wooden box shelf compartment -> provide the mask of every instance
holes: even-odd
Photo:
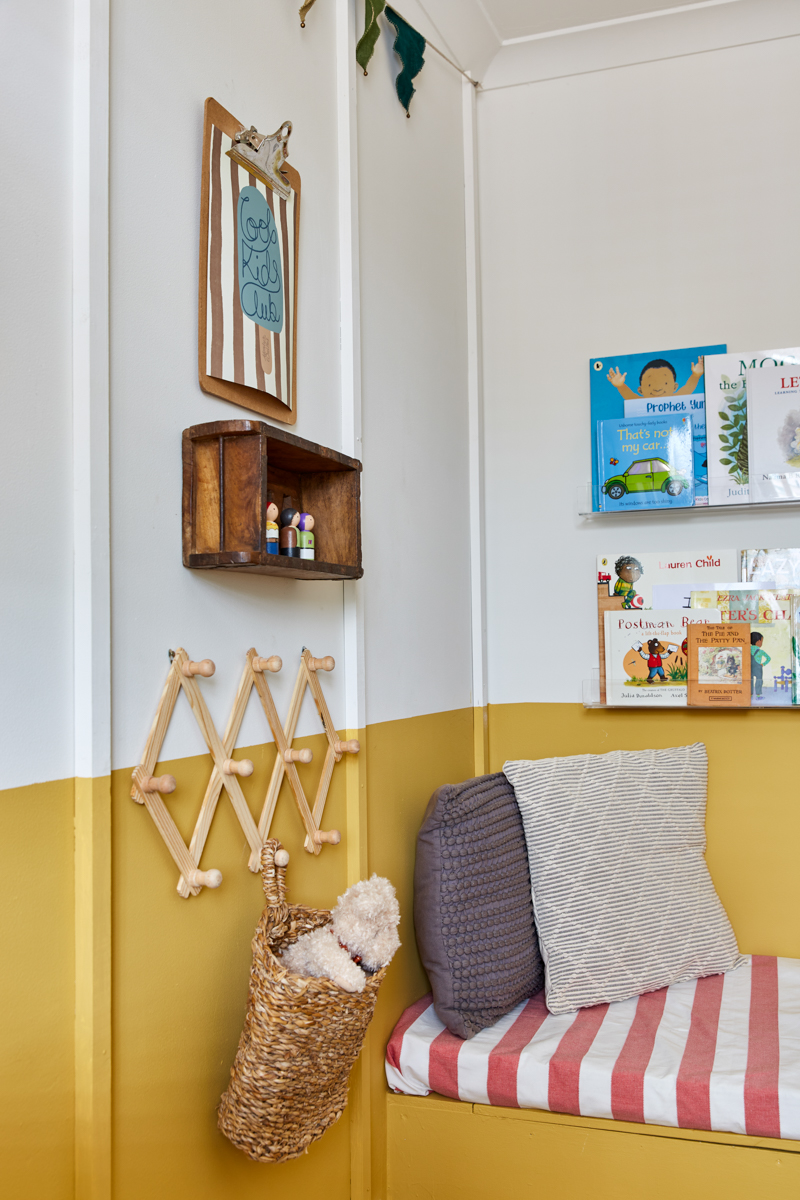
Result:
[[[230,420],[197,425],[183,431],[183,565],[190,568],[235,570],[299,579],[356,579],[362,576],[360,514],[360,462],[260,421]],[[266,515],[268,491],[280,510],[284,495],[290,496],[295,509],[313,514],[316,556],[313,561],[266,553]]]

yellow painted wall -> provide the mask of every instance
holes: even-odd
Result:
[[[321,1194],[328,1200],[350,1197],[351,1111],[303,1158],[281,1165],[253,1164],[217,1132],[215,1109],[234,1057],[245,1010],[252,934],[264,903],[259,878],[246,871],[248,847],[223,793],[201,863],[223,870],[223,887],[183,901],[176,893],[177,872],[148,814],[130,799],[130,769],[112,775],[112,1151],[114,1200],[218,1199],[221,1194],[246,1200],[276,1188],[300,1200]],[[0,1100],[0,1193],[5,1200],[71,1200],[74,1194],[74,782],[70,780],[0,793],[0,832],[4,853],[0,918],[4,971],[0,973],[3,1031],[0,1041],[5,1085]],[[384,1042],[398,1013],[428,986],[415,949],[412,919],[413,850],[416,831],[431,792],[443,779],[456,781],[472,775],[472,710],[375,725],[361,733],[369,799],[369,866],[396,881],[404,918],[401,949],[380,998],[367,1059],[379,1160],[372,1160],[379,1185],[385,1186]],[[323,827],[343,830],[341,847],[324,847],[318,859],[307,854],[291,794],[284,785],[272,829],[290,851],[289,898],[308,904],[330,907],[347,884],[346,770],[335,770]],[[179,787],[166,803],[188,841],[212,766],[208,755],[160,763],[157,771],[175,774]],[[255,761],[255,775],[241,782],[254,814],[258,814],[274,760],[273,744],[238,750]],[[302,770],[307,793],[313,794],[323,760],[323,737],[295,739],[315,751],[315,762]],[[369,1119],[362,1130],[369,1144]]]
[[[113,776],[113,1200],[176,1200],[181,1197],[203,1200],[264,1196],[266,1188],[297,1197],[316,1195],[322,1185],[329,1200],[344,1200],[349,1194],[349,1113],[306,1156],[283,1165],[254,1164],[217,1132],[215,1108],[227,1083],[245,1012],[252,934],[265,901],[259,877],[246,870],[249,848],[223,792],[202,860],[203,867],[219,867],[225,877],[220,888],[183,901],[175,890],[179,875],[148,814],[130,799],[130,770],[120,770]],[[324,848],[317,859],[302,850],[302,826],[285,783],[271,830],[291,853],[288,878],[290,900],[329,907],[345,886],[345,845]],[[166,802],[187,842],[211,771],[210,755],[159,764],[158,770],[175,774],[179,788]],[[251,757],[257,769],[242,785],[257,820],[276,752],[272,744],[240,750],[235,757]],[[344,772],[335,771],[323,827],[345,829]],[[316,761],[302,772],[307,794],[313,792],[324,754],[324,738],[297,738],[295,745],[312,747]]]
[[[666,747],[701,741],[708,747],[709,767],[707,822],[707,862],[718,892],[729,915],[743,952],[800,957],[800,811],[797,750],[800,745],[800,728],[792,711],[705,712],[693,710],[665,710],[659,713],[584,709],[581,705],[555,704],[493,705],[489,711],[489,754],[491,770],[501,770],[504,760]]]
[[[472,708],[369,726],[367,736],[369,869],[389,878],[396,887],[402,915],[400,934],[402,945],[394,959],[381,991],[367,1046],[372,1102],[372,1196],[377,1200],[386,1197],[386,1084],[383,1063],[385,1045],[399,1016],[407,1006],[430,989],[417,952],[413,926],[413,876],[416,835],[432,792],[441,784],[459,782],[473,775],[473,723]]]
[[[326,1200],[350,1196],[350,1108],[339,1123],[301,1159],[277,1166],[252,1163],[216,1131],[214,1109],[227,1080],[243,1019],[250,959],[250,938],[264,902],[258,879],[246,871],[248,848],[226,798],[222,796],[203,858],[203,867],[219,866],[225,877],[221,888],[184,902],[176,893],[177,872],[147,814],[129,799],[130,770],[113,775],[113,897],[113,1117],[114,1200],[160,1200],[190,1194],[193,1200],[261,1196],[266,1188],[285,1189],[297,1198],[324,1193]],[[428,987],[413,937],[413,856],[416,833],[430,795],[441,782],[456,782],[472,775],[472,709],[372,725],[360,735],[367,777],[369,870],[387,875],[396,885],[402,910],[401,947],[380,995],[366,1053],[371,1093],[373,1196],[385,1196],[385,1125],[383,1047],[398,1014]],[[329,907],[346,885],[346,840],[345,769],[335,770],[323,826],[344,831],[341,847],[325,847],[316,860],[303,851],[300,822],[285,784],[272,828],[291,854],[288,876],[292,900]],[[184,836],[188,838],[212,766],[209,757],[161,763],[157,769],[175,774],[179,787],[167,802]],[[236,752],[254,760],[256,771],[242,786],[257,816],[275,756],[272,744]],[[295,739],[315,751],[314,765],[302,769],[307,794],[312,794],[322,759],[323,738]]]
[[[73,1048],[74,1042],[73,783],[65,780],[0,792],[0,842],[3,866],[0,872],[0,1063],[0,1192],[5,1200],[65,1200],[73,1195]]]
[[[258,878],[246,871],[247,845],[223,794],[202,863],[222,869],[222,888],[183,902],[176,894],[177,872],[145,810],[129,799],[130,770],[117,771],[112,778],[113,870],[113,1200],[250,1197],[280,1188],[300,1200],[318,1195],[343,1200],[350,1196],[351,1149],[362,1135],[372,1147],[371,1196],[383,1200],[387,1193],[387,1095],[383,1073],[383,1048],[400,1011],[428,988],[413,937],[413,865],[416,833],[431,793],[439,784],[464,780],[474,773],[473,712],[468,709],[370,726],[361,736],[366,777],[369,870],[386,874],[396,885],[403,915],[400,949],[380,995],[364,1059],[368,1105],[360,1124],[353,1125],[358,1104],[302,1159],[275,1167],[251,1163],[216,1131],[215,1109],[234,1056],[245,1008],[251,935],[264,902]],[[5,1085],[0,1101],[0,1164],[3,1200],[70,1200],[73,1195],[73,1045],[74,1031],[73,782],[68,781],[0,793],[0,828],[5,857],[0,925],[6,969],[0,979],[4,1029],[1,1042]],[[561,704],[491,706],[488,725],[490,769],[498,770],[505,759],[666,746],[702,740],[709,748],[708,862],[744,950],[800,956],[799,903],[800,804],[796,801],[793,713],[617,713]],[[302,833],[290,793],[283,789],[273,829],[290,850],[289,891],[295,900],[328,907],[346,885],[346,771],[335,771],[324,824],[342,829],[345,841],[314,859],[302,850]],[[212,766],[205,756],[160,764],[178,778],[178,790],[166,802],[188,838]],[[242,750],[257,766],[243,786],[255,815],[260,806],[275,753],[271,744]],[[310,792],[321,766],[323,738],[309,738],[316,760],[304,774]],[[393,1153],[402,1157],[402,1123],[395,1113]]]
[[[729,1145],[710,1144],[703,1134],[654,1130],[605,1121],[580,1121],[558,1115],[489,1108],[431,1098],[424,1100],[390,1095],[383,1083],[384,1114],[373,1122],[375,1196],[392,1200],[481,1200],[488,1195],[501,1200],[547,1194],[557,1200],[636,1198],[667,1200],[678,1195],[694,1200],[720,1194],[795,1197],[800,1186],[800,1154],[791,1142],[766,1155],[754,1139],[722,1135]],[[744,951],[800,956],[800,871],[800,804],[797,799],[795,752],[799,737],[793,713],[597,712],[565,704],[491,705],[488,716],[488,770],[501,770],[504,760],[672,746],[703,740],[709,751],[708,864]],[[422,807],[400,783],[398,823],[380,824],[374,815],[379,798],[370,791],[370,842],[373,861],[384,855],[403,887],[413,866],[413,845]],[[393,1023],[409,1000],[423,993],[427,985],[412,947],[404,946],[405,957],[387,980],[372,1067],[378,1074],[382,1051]],[[464,775],[459,760],[435,764],[425,783],[455,782]],[[386,757],[401,777],[406,769],[396,752]]]

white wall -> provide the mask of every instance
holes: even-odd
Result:
[[[0,539],[3,549],[3,580],[0,603],[0,788],[73,775],[72,695],[71,338],[71,90],[72,26],[70,6],[51,0],[28,0],[23,4],[0,6],[0,94],[3,182],[0,191],[0,238],[3,244],[0,277],[0,362],[2,366],[3,434],[0,444]]]
[[[604,550],[799,544],[800,528],[797,511],[670,514],[583,520],[576,513],[576,488],[590,478],[589,357],[722,341],[732,350],[800,341],[798,198],[800,194],[800,40],[793,36],[694,54],[689,24],[680,57],[607,69],[591,69],[580,55],[570,76],[561,46],[557,78],[484,92],[479,98],[486,447],[489,690],[491,702],[580,701],[582,680],[597,661],[594,555]],[[714,8],[722,44],[739,3]]]
[[[302,645],[336,658],[340,668],[322,681],[335,723],[344,724],[343,591],[341,584],[291,581],[183,569],[180,544],[181,430],[190,424],[250,414],[201,393],[197,381],[197,261],[202,102],[210,94],[243,121],[272,130],[287,116],[295,123],[289,151],[303,182],[299,282],[297,435],[340,448],[337,93],[333,3],[317,4],[301,31],[295,5],[232,0],[223,14],[211,0],[117,0],[113,6],[111,72],[111,379],[113,765],[137,762],[167,670],[167,649],[182,643],[193,657],[213,657],[218,673],[202,686],[215,721],[224,727],[248,646],[283,656],[285,668],[273,686],[279,710],[286,710]],[[368,80],[358,74],[364,389],[363,492],[367,689],[368,722],[469,705],[469,617],[467,580],[466,477],[463,190],[460,138],[461,77],[433,55],[420,80],[413,121],[407,121],[392,91],[390,38],[383,36]],[[187,704],[180,702],[164,745],[167,756],[203,752],[203,745]],[[270,739],[264,718],[254,697],[239,740],[242,745]],[[430,506],[429,539],[415,532],[414,505]],[[308,697],[298,732],[317,732],[318,720]],[[455,519],[444,537],[436,529],[449,507]]]
[[[392,88],[397,68],[389,37],[381,37],[367,79],[359,71],[359,192],[364,430],[364,575],[368,722],[376,722],[470,706],[470,643],[465,232],[460,75],[429,50],[408,120]],[[437,36],[412,0],[402,10],[427,36]]]
[[[332,654],[341,664],[323,683],[336,721],[340,717],[342,690],[342,587],[334,582],[305,582],[187,570],[181,565],[181,430],[195,423],[256,415],[202,393],[197,380],[197,288],[200,172],[204,97],[211,95],[247,124],[272,131],[288,116],[294,123],[289,155],[303,179],[299,278],[298,420],[292,431],[338,449],[340,443],[337,224],[336,97],[333,5],[321,5],[301,31],[295,6],[236,0],[222,13],[217,4],[187,0],[121,0],[113,6],[111,61],[111,388],[113,766],[137,762],[168,667],[167,650],[182,644],[194,658],[212,657],[218,672],[202,687],[217,726],[223,729],[249,645],[282,656],[286,664],[273,689],[285,709],[304,643],[317,655]],[[167,757],[203,752],[204,745],[188,706],[181,698],[164,744]],[[239,739],[243,745],[268,740],[270,731],[254,696]],[[317,731],[308,703],[300,732]]]

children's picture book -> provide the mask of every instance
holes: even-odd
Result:
[[[746,549],[741,551],[741,578],[743,583],[751,583],[761,587],[776,589],[800,587],[800,549],[784,548],[773,549]]]
[[[778,366],[746,371],[748,446],[751,497],[754,502],[763,502],[800,498],[800,367],[792,366],[782,367]]]
[[[673,416],[668,417],[606,420],[598,422],[597,429],[600,472],[600,511],[650,508],[689,507],[694,504],[694,487],[691,415]]]
[[[751,622],[767,623],[789,621],[792,613],[792,589],[777,590],[743,587],[739,589],[694,590],[691,594],[691,608],[696,609],[715,609],[720,611],[722,621]]]
[[[663,608],[690,608],[691,590],[711,590],[719,579],[737,580],[739,574],[740,554],[738,550],[689,549],[684,548],[662,552],[621,551],[597,555],[596,578],[598,601],[598,627],[600,682],[600,703],[606,703],[605,686],[605,630],[604,615],[606,611]]]
[[[590,405],[591,417],[593,509],[600,512],[601,487],[602,483],[596,431],[598,421],[644,416],[651,419],[675,415],[691,415],[693,419],[693,447],[696,503],[707,503],[707,483],[704,372],[704,356],[726,352],[724,343],[653,352],[599,357],[590,360]]]
[[[751,683],[751,706],[756,707],[790,707],[794,702],[794,658],[792,640],[792,620],[777,620],[770,623],[750,623]]]
[[[792,664],[792,704],[796,705],[800,704],[800,591],[794,590],[792,594],[792,612],[790,632],[791,636]]]
[[[748,445],[746,372],[767,367],[800,364],[800,347],[791,348],[708,355],[705,360],[706,431],[708,454],[708,477],[709,503],[717,505],[749,503],[750,499]]]
[[[688,704],[692,706],[723,707],[750,707],[751,667],[751,623],[737,622],[713,624],[689,624],[687,633],[688,653]]]
[[[714,610],[679,609],[605,612],[605,638],[607,703],[611,705],[674,707],[687,705],[687,629],[693,623],[717,623],[720,615]]]

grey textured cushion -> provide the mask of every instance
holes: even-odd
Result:
[[[536,922],[546,969],[546,1001],[551,1013],[563,1013],[605,1002],[619,1001],[684,980],[725,972],[741,964],[734,932],[716,893],[704,859],[707,756],[704,744],[674,748],[505,763],[504,772],[514,787],[525,827]]]
[[[513,790],[501,773],[438,788],[431,799],[417,841],[414,914],[418,948],[432,986],[435,1010],[450,1032],[469,1039],[543,987],[544,973],[535,932],[525,838]]]

